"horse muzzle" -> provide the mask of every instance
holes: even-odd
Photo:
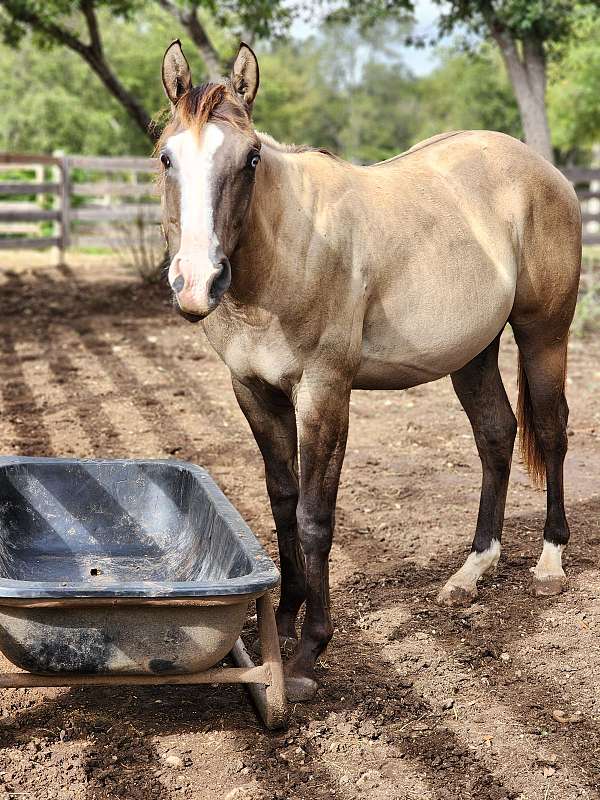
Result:
[[[206,277],[197,269],[192,269],[191,264],[177,255],[171,264],[169,271],[169,281],[174,293],[176,307],[183,317],[189,321],[196,322],[208,316],[218,305],[231,283],[231,268],[229,260],[224,256],[215,262],[211,262],[211,267]]]

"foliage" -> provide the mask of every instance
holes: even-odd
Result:
[[[555,146],[566,154],[575,154],[598,143],[600,136],[600,55],[598,44],[600,38],[600,18],[589,11],[578,19],[569,38],[553,51],[549,67],[549,86],[548,93],[549,115]]]
[[[72,153],[115,155],[131,153],[149,154],[150,143],[124,110],[105,90],[100,81],[77,55],[68,50],[52,51],[39,47],[35,36],[28,34],[22,41],[19,50],[0,48],[0,70],[11,79],[0,83],[0,100],[3,110],[3,124],[0,130],[0,149],[50,153],[57,149]],[[105,47],[132,89],[148,108],[157,111],[165,104],[157,63],[166,43],[172,38],[172,21],[163,13],[153,8],[145,14],[143,21],[119,19],[107,27]],[[194,69],[199,78],[203,72],[203,66],[192,44],[181,36]]]
[[[179,0],[180,5],[184,6],[201,8],[205,10],[218,28],[233,32],[236,37],[249,32],[255,37],[263,38],[280,36],[286,32],[293,17],[293,7],[278,0],[217,0]]]
[[[515,99],[497,50],[485,42],[475,53],[466,53],[451,49],[441,50],[441,65],[420,81],[421,126],[419,130],[419,138],[425,138],[445,130],[486,129],[501,131],[517,137],[522,137],[521,122]]]
[[[365,33],[383,21],[387,23],[400,21],[405,22],[411,20],[415,4],[413,0],[362,0],[345,0],[345,2],[335,5],[333,9],[329,10],[326,18],[328,22],[346,24],[357,23],[361,32]]]
[[[440,30],[443,34],[448,33],[461,25],[480,35],[486,35],[493,29],[507,33],[516,40],[531,39],[543,42],[548,40],[559,41],[565,38],[570,31],[575,3],[571,0],[434,0],[441,7]],[[586,5],[594,6],[597,2],[591,2]]]
[[[306,142],[330,149],[357,163],[367,163],[386,158],[412,145],[416,133],[418,81],[409,73],[392,43],[401,41],[402,27],[387,26],[388,48],[381,47],[382,32],[375,29],[363,34],[356,25],[329,24],[320,36],[303,44],[275,48],[264,57],[261,53],[262,87],[258,97],[256,112],[257,121],[278,138]],[[291,85],[296,87],[295,99],[291,104],[288,92]],[[281,125],[282,119],[287,119],[286,129]]]
[[[158,3],[145,0],[3,0],[0,18],[0,28],[8,44],[16,46],[28,30],[28,19],[34,13],[42,22],[36,33],[38,40],[48,46],[56,46],[57,40],[52,34],[52,26],[60,26],[80,36],[84,28],[82,14],[86,7],[117,20],[130,21],[142,15],[153,14],[153,7]],[[279,34],[286,30],[292,17],[292,8],[277,0],[199,0],[173,0],[173,5],[184,11],[200,11],[203,22],[207,14],[218,29],[230,31],[237,36],[242,31],[249,32],[254,36],[266,37]]]
[[[345,115],[344,101],[331,87],[325,65],[325,54],[313,38],[303,43],[284,42],[260,54],[261,83],[254,110],[254,117],[257,128],[267,132],[282,142],[295,143],[307,142],[336,151],[341,150],[338,134],[341,123]]]
[[[388,28],[386,47],[380,45],[384,35],[376,29],[362,35],[357,26],[329,25],[321,35],[302,42],[283,40],[259,48],[262,81],[254,112],[257,127],[284,142],[306,143],[330,149],[360,164],[382,160],[437,132],[463,128],[490,128],[520,135],[515,105],[495,51],[487,46],[474,56],[448,50],[443,53],[440,66],[429,76],[417,79],[403,63],[401,47],[404,27]],[[0,85],[0,99],[4,112],[4,123],[0,131],[0,149],[40,152],[62,151],[112,155],[129,153],[148,154],[150,146],[145,136],[76,55],[66,50],[57,54],[39,49],[29,34],[17,50],[0,49],[0,69],[11,78]],[[141,20],[113,20],[100,16],[105,32],[105,48],[116,68],[145,107],[155,112],[166,104],[160,80],[160,59],[165,43],[172,38],[172,19],[153,6]],[[203,64],[190,40],[181,37],[196,81],[203,80]],[[219,45],[225,50],[230,45],[224,37]]]

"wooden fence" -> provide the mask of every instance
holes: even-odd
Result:
[[[154,244],[163,240],[159,229],[160,209],[153,179],[157,168],[155,159],[130,157],[46,156],[0,153],[0,249],[38,249],[58,247],[62,261],[69,247],[125,247],[135,239]]]
[[[582,214],[583,242],[586,245],[600,245],[600,168],[567,168],[562,171],[568,179],[572,182],[575,188],[580,202]]]
[[[135,239],[151,245],[163,241],[159,230],[160,210],[153,180],[157,167],[155,159],[136,157],[49,156],[0,153],[0,250],[27,248],[34,249],[57,247],[63,260],[68,247],[118,248]],[[575,186],[582,208],[583,244],[600,244],[600,169],[568,168],[563,172]]]

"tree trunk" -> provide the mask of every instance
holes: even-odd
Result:
[[[546,62],[542,44],[534,40],[524,40],[521,54],[518,50],[515,41],[505,32],[492,32],[500,49],[515,95],[519,109],[526,143],[550,161],[554,162],[546,105]]]
[[[211,80],[218,80],[222,74],[222,68],[219,56],[208,37],[196,14],[196,9],[186,14],[182,15],[182,24],[184,24],[191,36],[199,51],[206,66],[208,78]]]
[[[197,15],[197,8],[191,4],[188,8],[179,6],[172,0],[157,0],[160,6],[178,21],[187,31],[198,49],[206,67],[207,77],[211,80],[216,80],[220,78],[222,73],[222,66],[219,55],[209,38]]]

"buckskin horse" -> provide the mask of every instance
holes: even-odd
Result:
[[[448,376],[471,423],[482,466],[481,500],[472,549],[463,566],[446,582],[437,599],[447,606],[468,603],[477,595],[477,583],[499,560],[506,494],[517,424],[498,370],[499,338],[508,321],[519,349],[518,415],[522,456],[535,482],[547,484],[547,512],[542,553],[533,571],[533,594],[553,595],[563,587],[562,551],[570,536],[562,494],[568,408],[564,394],[568,332],[575,308],[581,257],[581,213],[573,188],[553,166],[516,139],[496,132],[466,131],[439,134],[380,164],[358,167],[320,149],[284,145],[254,130],[251,113],[259,82],[259,66],[253,51],[242,42],[229,79],[195,86],[178,40],[165,53],[161,74],[172,112],[158,145],[164,229],[172,258],[168,273],[176,307],[189,321],[201,321],[212,346],[230,369],[234,392],[264,458],[267,487],[278,536],[282,582],[276,623],[281,637],[296,639],[296,617],[306,602],[302,634],[285,669],[290,699],[309,699],[316,691],[315,662],[332,637],[328,569],[338,485],[345,450],[351,389],[404,389]]]

